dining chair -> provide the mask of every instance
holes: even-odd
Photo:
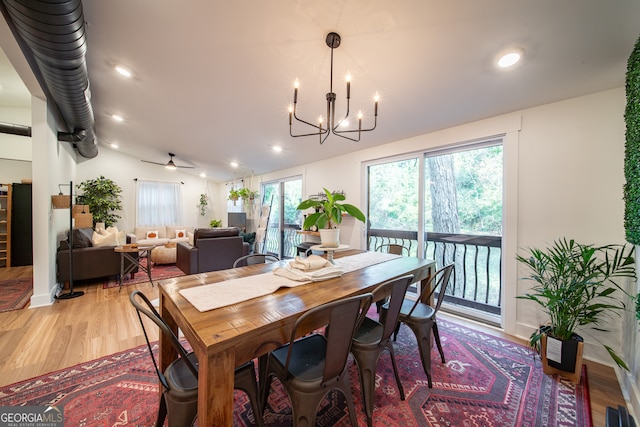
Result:
[[[449,264],[436,272],[433,276],[430,281],[431,286],[423,286],[420,296],[415,301],[406,297],[402,303],[394,335],[394,342],[397,338],[399,328],[401,323],[405,323],[413,332],[416,337],[421,359],[425,373],[428,380],[428,387],[432,389],[431,366],[431,360],[432,330],[438,350],[440,354],[442,363],[445,363],[445,358],[441,343],[436,320],[436,315],[440,308],[445,296],[446,289],[450,279],[454,264]],[[435,307],[431,306],[421,301],[430,301],[435,292],[439,294]],[[383,312],[388,309],[388,303],[381,308]]]
[[[266,263],[277,262],[281,260],[276,255],[270,254],[261,254],[251,254],[243,256],[235,260],[233,264],[233,268],[247,266],[257,264],[262,264]]]
[[[364,317],[363,322],[356,331],[352,342],[351,351],[358,366],[364,405],[368,426],[372,426],[373,401],[375,394],[375,381],[377,364],[380,356],[385,349],[389,352],[401,400],[405,400],[405,394],[398,374],[391,337],[396,327],[398,317],[407,288],[413,279],[413,275],[408,275],[382,283],[373,290],[373,299],[377,301],[387,298],[386,309],[378,322],[368,317]]]
[[[393,243],[388,243],[379,245],[375,248],[375,252],[380,252],[398,255],[405,256],[409,256],[409,249],[399,244]],[[384,300],[376,300],[376,308],[378,313],[380,313],[382,305],[387,301]]]
[[[167,416],[169,427],[183,427],[192,425],[197,415],[198,387],[198,360],[193,352],[188,352],[157,311],[149,299],[141,291],[137,290],[130,294],[130,301],[136,310],[155,369],[163,389],[155,426],[162,426]],[[262,414],[259,409],[258,389],[253,360],[235,369],[234,388],[244,391],[249,397],[251,403],[256,426],[263,426]],[[159,327],[162,334],[171,344],[178,354],[178,358],[169,365],[164,372],[160,372],[142,316],[144,315]]]
[[[376,247],[375,252],[384,252],[392,254],[400,255],[405,256],[409,256],[409,249],[399,244],[386,243],[388,244],[382,244]]]
[[[268,354],[264,375],[260,380],[262,401],[261,408],[265,408],[273,376],[278,378],[286,390],[291,401],[294,426],[314,426],[318,406],[326,394],[333,389],[341,390],[346,400],[352,426],[358,426],[351,390],[347,362],[354,332],[362,321],[372,301],[373,294],[367,293],[341,299],[312,308],[297,319],[293,327],[289,342]],[[312,331],[316,331],[297,340],[295,337]]]

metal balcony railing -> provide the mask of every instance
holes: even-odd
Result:
[[[445,303],[471,308],[494,315],[501,315],[502,278],[501,273],[501,236],[494,236],[430,232],[425,237],[425,258],[435,259],[439,268],[450,263],[455,263],[452,280],[447,290]],[[390,243],[399,244],[409,249],[409,256],[418,256],[417,231],[389,230],[369,229],[368,250],[376,250],[380,245]],[[281,237],[277,227],[270,226],[267,230],[265,251],[278,254],[278,243],[282,237],[284,259],[296,257],[296,246],[303,241],[304,237],[296,232],[301,227],[296,224],[286,224]]]
[[[502,280],[501,271],[501,236],[493,236],[430,232],[425,237],[426,246],[425,250],[426,258],[436,260],[438,268],[451,263],[455,263],[452,280],[446,292],[446,303],[471,308],[494,315],[501,315]],[[410,256],[417,256],[418,252],[417,231],[382,230],[369,229],[369,250],[374,250],[380,245],[390,243],[399,244],[409,249]]]

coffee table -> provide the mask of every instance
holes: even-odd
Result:
[[[140,246],[136,247],[122,246],[115,246],[114,251],[121,254],[121,263],[119,287],[120,292],[122,285],[125,275],[135,269],[136,267],[146,273],[152,286],[153,284],[151,273],[152,263],[150,258],[151,252],[157,245],[153,245],[149,246]],[[147,260],[146,265],[141,264],[140,260],[146,256]],[[125,259],[131,262],[125,267]],[[139,257],[134,257],[132,253],[137,253]]]

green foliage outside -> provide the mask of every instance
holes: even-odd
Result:
[[[302,224],[301,214],[296,208],[302,199],[302,180],[291,180],[284,183],[285,188],[284,197],[284,224]],[[279,216],[279,193],[280,183],[265,184],[263,188],[264,197],[262,203],[265,205],[270,205],[273,198],[272,210],[270,217],[273,223]]]
[[[453,158],[456,194],[449,195],[457,199],[460,233],[473,234],[502,235],[502,193],[503,165],[502,158],[503,150],[501,145],[447,154]],[[414,158],[377,165],[369,167],[369,183],[370,193],[369,220],[373,229],[399,230],[417,231],[418,221],[418,159]],[[428,231],[441,232],[445,230],[434,230],[433,223],[430,184],[428,181],[425,185],[425,229]]]
[[[77,188],[81,190],[83,194],[78,197],[78,203],[88,205],[90,212],[93,216],[94,224],[98,222],[104,222],[107,227],[116,223],[120,217],[116,212],[122,210],[121,194],[122,190],[115,182],[101,175],[99,178],[87,180],[77,185]]]
[[[626,140],[624,166],[625,181],[624,190],[625,211],[624,222],[627,241],[636,245],[640,245],[640,39],[637,40],[633,51],[628,60],[626,79],[626,92],[627,102],[625,112],[626,134]]]

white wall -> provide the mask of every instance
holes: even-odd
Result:
[[[86,180],[97,178],[101,175],[116,182],[122,189],[123,212],[117,212],[121,217],[117,224],[119,229],[132,233],[136,224],[135,200],[136,190],[135,179],[171,182],[183,182],[183,209],[182,213],[184,225],[199,227],[208,227],[210,220],[214,218],[226,220],[226,205],[222,207],[214,201],[227,197],[221,190],[219,185],[196,176],[176,170],[172,171],[167,170],[163,166],[146,163],[112,149],[100,147],[98,156],[92,159],[78,158],[77,175],[74,184],[78,184]],[[198,207],[200,196],[202,192],[208,192],[211,201],[207,207],[205,216],[200,216]]]
[[[497,135],[505,135],[505,215],[503,251],[504,255],[504,287],[505,331],[527,338],[539,322],[546,320],[536,305],[527,301],[515,300],[515,296],[526,291],[528,284],[518,279],[526,274],[518,269],[514,258],[518,248],[543,245],[564,236],[586,243],[624,243],[622,187],[623,183],[624,123],[623,119],[625,100],[624,88],[620,88],[542,106],[380,146],[336,158],[264,175],[262,179],[266,181],[297,174],[303,174],[303,195],[314,193],[323,187],[345,190],[349,202],[362,206],[364,202],[361,164],[366,161]],[[621,349],[622,333],[618,319],[611,319],[612,334],[584,333],[587,344],[584,357],[610,365],[612,361],[596,340],[602,340],[617,349]],[[356,230],[349,243],[355,247],[364,247],[362,224],[355,223]]]

